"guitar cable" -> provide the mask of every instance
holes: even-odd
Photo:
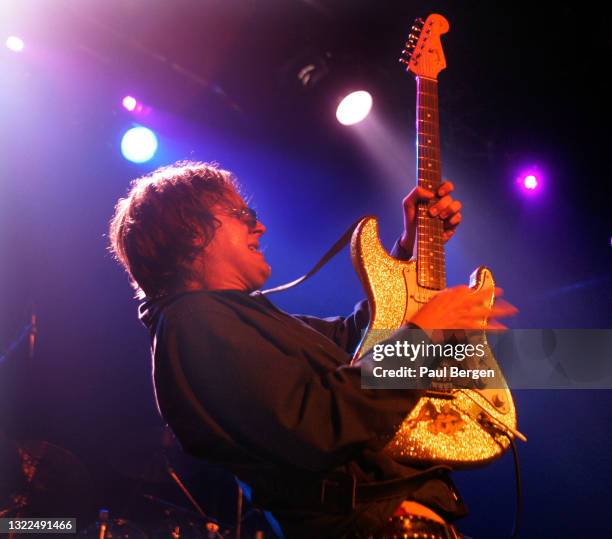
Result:
[[[499,431],[508,438],[512,450],[515,476],[516,493],[515,508],[515,513],[512,533],[511,534],[510,539],[516,539],[518,536],[520,526],[522,518],[523,503],[522,490],[522,483],[518,453],[518,449],[513,438],[507,432]]]
[[[520,525],[522,516],[523,503],[522,490],[522,484],[518,454],[518,450],[515,441],[510,437],[511,448],[512,448],[516,482],[516,497],[515,518],[514,527],[511,539],[515,539],[518,535]]]

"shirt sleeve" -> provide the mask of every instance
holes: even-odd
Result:
[[[349,315],[345,317],[340,316],[323,318],[307,315],[293,315],[327,337],[335,343],[347,353],[352,356],[368,325],[370,316],[369,309],[369,305],[367,300],[363,300],[356,304],[353,312]]]
[[[385,445],[423,393],[415,390],[362,390],[360,367],[345,365],[322,372],[302,357],[297,357],[259,329],[244,323],[237,314],[221,306],[193,304],[189,310],[164,322],[160,329],[157,353],[166,354],[167,360],[177,362],[192,393],[214,423],[213,428],[259,458],[279,460],[306,470],[319,471],[326,470],[348,461],[365,448],[379,450]],[[393,338],[414,339],[405,329],[399,329]],[[361,364],[374,361],[367,353],[361,360]]]
[[[349,315],[345,317],[341,316],[321,318],[308,315],[294,315],[333,341],[350,355],[353,354],[363,335],[369,323],[370,314],[368,301],[364,299],[356,304],[353,312]],[[398,239],[395,243],[390,253],[391,256],[399,260],[407,261],[411,258],[411,254],[402,247]]]

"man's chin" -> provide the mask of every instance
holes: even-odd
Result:
[[[262,279],[261,287],[270,278],[272,271],[272,270],[271,266],[267,263],[265,263],[265,267],[262,272]]]
[[[264,285],[271,275],[271,267],[268,263],[263,263],[257,276],[252,279],[252,283],[251,290],[260,290]]]

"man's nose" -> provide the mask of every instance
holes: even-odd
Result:
[[[256,223],[255,227],[253,229],[253,233],[260,234],[258,235],[262,235],[266,232],[266,228],[265,226],[262,222],[258,220]]]

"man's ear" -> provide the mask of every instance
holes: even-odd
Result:
[[[214,230],[211,235],[208,230],[196,230],[192,238],[192,243],[195,248],[202,252],[206,252],[209,246],[212,242],[214,238],[215,233],[222,225],[222,221],[215,217],[213,218],[214,224]]]
[[[205,239],[203,235],[199,234],[198,234],[193,238],[192,243],[195,249],[196,248],[204,250],[207,245],[206,239]]]

